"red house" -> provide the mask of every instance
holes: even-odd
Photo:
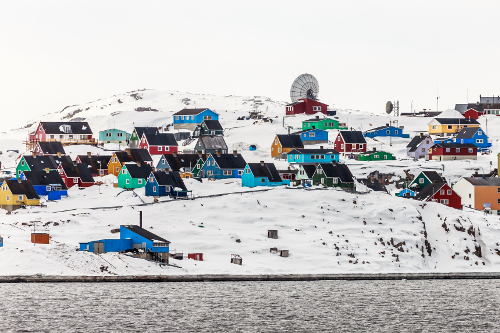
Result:
[[[343,155],[353,153],[363,153],[367,151],[367,144],[365,139],[361,131],[340,131],[335,141],[334,145],[334,149],[339,152]]]
[[[314,114],[318,112],[321,112],[326,115],[327,111],[328,105],[308,98],[305,98],[297,100],[299,101],[286,105],[286,115],[292,115],[305,113],[306,114]]]
[[[31,150],[35,147],[37,142],[60,142],[64,146],[78,144],[83,144],[98,145],[94,138],[92,138],[92,131],[87,122],[40,122],[34,132],[30,133],[27,143],[27,150]]]
[[[145,149],[152,155],[156,155],[171,154],[178,151],[178,144],[173,134],[169,133],[145,133],[144,131],[138,148]]]
[[[476,110],[472,108],[470,108],[464,113],[464,117],[467,118],[476,119],[480,118],[478,117],[484,114],[483,113]]]
[[[435,144],[429,148],[428,153],[428,159],[431,160],[441,161],[452,160],[477,159],[477,146],[473,144],[444,143]]]
[[[433,202],[437,202],[452,208],[458,209],[462,209],[462,205],[461,198],[448,184],[444,183],[431,183],[421,190],[415,197],[416,200],[427,202],[429,201]]]
[[[76,166],[70,163],[61,163],[58,167],[58,172],[68,188],[78,184],[78,187],[88,187],[94,185],[94,180],[87,164],[81,163],[76,164]]]

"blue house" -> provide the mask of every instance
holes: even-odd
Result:
[[[465,127],[459,132],[454,139],[455,143],[470,143],[475,145],[479,148],[477,149],[482,151],[487,150],[491,147],[492,143],[488,141],[488,137],[484,131],[479,127]]]
[[[256,151],[257,149],[256,145],[250,145],[249,147],[249,151]]]
[[[84,243],[80,243],[80,251],[88,251],[98,254],[110,252],[122,252],[142,249],[145,252],[151,254],[147,258],[152,258],[168,263],[169,241],[150,232],[142,227],[135,225],[120,225],[120,239],[105,239]]]
[[[403,197],[409,197],[413,198],[418,192],[415,191],[407,188],[397,193],[396,192],[396,196]]]
[[[382,126],[374,128],[364,132],[363,135],[365,137],[369,137],[371,138],[379,136],[388,137],[394,137],[409,138],[409,134],[403,134],[403,130],[401,128],[397,127],[391,126],[388,124],[384,125],[386,126]]]
[[[290,185],[290,180],[282,180],[274,164],[275,163],[265,163],[262,161],[259,163],[248,163],[245,168],[242,177],[242,187],[249,187],[264,186],[271,187],[285,185]]]
[[[289,163],[311,164],[318,163],[324,163],[339,162],[339,153],[334,149],[323,149],[322,147],[319,149],[294,149],[289,152],[287,156],[288,162]]]
[[[328,143],[328,131],[323,130],[319,129],[307,129],[309,130],[305,130],[293,133],[294,134],[300,135],[302,141],[304,145],[308,145],[324,143]]]
[[[188,191],[178,171],[171,171],[167,172],[163,171],[152,171],[147,181],[145,188],[145,195],[157,197],[161,196],[184,197],[188,195]]]
[[[198,173],[198,177],[205,178],[219,179],[236,178],[241,178],[245,167],[247,164],[243,157],[235,151],[233,151],[233,154],[222,154],[218,153],[214,154],[209,154],[205,162]]]
[[[199,108],[195,109],[184,109],[174,114],[173,117],[174,129],[187,129],[193,131],[195,130],[197,126],[201,124],[205,120],[219,120],[219,115],[207,108]]]
[[[20,178],[22,180],[29,180],[32,184],[36,191],[39,196],[46,195],[48,196],[48,200],[60,200],[62,196],[67,196],[67,187],[64,181],[60,175],[58,171],[54,170],[50,171],[22,171]]]
[[[125,131],[113,128],[114,129],[109,129],[102,131],[99,132],[99,142],[102,143],[117,143],[126,145],[129,142],[131,134]]]

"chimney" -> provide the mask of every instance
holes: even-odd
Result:
[[[139,211],[139,225],[142,229],[142,211]]]
[[[389,123],[386,123],[386,127],[390,126],[389,125]]]
[[[424,137],[423,136],[423,133],[420,133],[420,138]]]
[[[323,146],[320,146],[320,149],[323,149]]]
[[[165,168],[165,173],[169,174],[168,173],[170,172],[170,168]]]
[[[261,166],[264,166],[265,165],[264,161],[260,161]]]
[[[376,151],[376,147],[373,147],[373,151],[375,152]]]
[[[60,158],[62,155],[62,153],[61,152],[57,152],[57,156]]]
[[[36,152],[34,151],[33,150],[32,155],[35,159],[36,157]]]
[[[49,168],[46,168],[44,169],[46,173],[49,173]]]
[[[202,157],[202,151],[199,151],[197,152],[199,157]]]
[[[216,152],[217,156],[219,156],[220,158],[221,154],[221,149],[217,149]]]
[[[318,167],[319,164],[318,163],[314,163],[315,167]]]
[[[138,167],[141,167],[141,162],[137,161],[136,163]]]
[[[288,127],[288,134],[290,134],[290,127]]]
[[[75,161],[77,160],[73,161],[73,165],[76,166],[77,166],[77,161]]]
[[[233,154],[236,158],[238,154],[237,155],[237,150],[233,150]]]
[[[290,166],[288,166],[288,170],[291,170]]]
[[[92,155],[92,153],[91,152],[87,152],[87,156],[90,158]]]

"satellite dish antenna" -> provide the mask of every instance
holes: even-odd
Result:
[[[290,91],[290,95],[292,102],[296,102],[300,99],[307,98],[317,100],[319,91],[319,86],[318,82],[314,76],[310,74],[302,74],[296,78],[291,87]]]
[[[389,114],[393,111],[393,103],[391,101],[387,101],[386,106],[386,113]]]

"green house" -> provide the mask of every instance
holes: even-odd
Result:
[[[312,119],[306,120],[302,122],[302,130],[318,129],[325,130],[331,129],[346,130],[348,129],[345,123],[341,123],[337,120],[329,118],[319,118],[319,116],[316,116],[318,117]]]
[[[354,188],[354,179],[348,167],[344,164],[335,164],[330,163],[326,164],[318,164],[314,173],[312,177],[313,185],[321,184],[327,187],[335,187],[350,188]]]
[[[69,156],[43,156],[41,155],[37,156],[29,155],[25,155],[21,157],[16,168],[16,175],[20,176],[23,171],[43,171],[47,169],[50,171],[57,170],[59,163],[73,163]]]
[[[208,156],[207,154],[201,154],[199,153],[200,158],[192,170],[193,176],[194,177],[198,177],[198,174],[201,169],[203,166]]]
[[[422,189],[426,187],[428,184],[435,183],[442,183],[447,181],[442,177],[435,171],[423,171],[418,175],[413,180],[408,186],[408,188],[412,189],[413,188],[418,188]]]
[[[373,150],[375,151],[359,154],[359,160],[362,161],[375,161],[390,160],[394,160],[396,159],[394,155],[390,153],[382,151],[377,151]]]
[[[139,166],[135,163],[125,163],[122,167],[119,175],[118,176],[118,188],[129,189],[141,188],[146,185],[146,181],[150,174],[151,174],[152,168],[149,164],[143,164]]]
[[[139,148],[140,140],[142,137],[143,133],[149,134],[153,134],[157,132],[159,128],[153,127],[134,127],[134,129],[130,136],[129,145],[130,148]]]
[[[99,132],[99,142],[102,143],[112,143],[127,144],[130,138],[130,134],[125,131],[113,128],[114,129],[109,129],[102,131]]]

